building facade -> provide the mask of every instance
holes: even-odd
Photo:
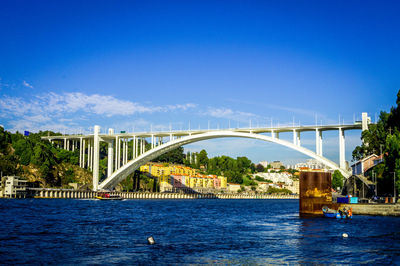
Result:
[[[2,197],[15,198],[23,198],[27,197],[28,193],[28,181],[21,178],[17,176],[6,176],[2,178]]]
[[[186,166],[170,164],[149,163],[140,167],[140,171],[147,173],[154,177],[158,180],[160,187],[160,192],[174,192],[179,191],[186,192],[190,192],[198,190],[206,190],[210,191],[214,190],[227,189],[227,178],[223,176],[211,175],[205,175],[198,173],[198,170]]]

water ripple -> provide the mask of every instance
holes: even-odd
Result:
[[[356,216],[350,221],[318,218],[302,219],[298,217],[298,201],[293,200],[132,200],[109,202],[86,200],[53,200],[27,199],[25,200],[0,200],[0,208],[2,215],[2,230],[0,230],[0,255],[3,264],[11,265],[18,264],[82,265],[113,264],[162,264],[279,265],[295,265],[378,264],[387,265],[400,264],[400,218]],[[147,238],[152,234],[158,244],[151,246],[147,244]],[[346,239],[340,237],[344,231],[350,236]]]

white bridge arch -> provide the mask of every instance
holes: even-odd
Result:
[[[100,189],[110,189],[114,187],[142,165],[161,155],[178,147],[188,144],[200,141],[218,138],[233,137],[248,138],[261,140],[278,144],[295,150],[315,159],[334,170],[339,170],[346,178],[350,176],[351,173],[341,168],[335,163],[328,159],[313,152],[313,151],[284,140],[260,134],[229,131],[214,131],[200,134],[185,136],[185,137],[173,140],[149,150],[133,160],[130,161],[117,170],[110,176],[100,183],[98,187]]]
[[[347,179],[351,174],[348,170],[345,158],[345,131],[350,130],[366,130],[371,121],[366,112],[362,114],[362,119],[351,124],[321,125],[302,126],[298,125],[277,127],[243,128],[233,128],[222,130],[218,129],[198,130],[188,130],[151,132],[135,132],[127,133],[124,131],[115,134],[113,129],[109,129],[107,134],[100,134],[100,126],[94,126],[94,133],[87,135],[77,135],[47,136],[41,138],[49,140],[54,145],[67,150],[79,150],[79,166],[87,169],[93,172],[93,190],[104,189],[111,189],[142,165],[163,154],[180,146],[204,140],[229,137],[234,137],[256,139],[278,144],[297,151],[317,160],[333,170],[339,170]],[[323,156],[323,150],[322,133],[325,131],[333,131],[338,131],[339,141],[339,165],[324,157]],[[99,184],[100,141],[108,143],[107,166],[107,178]],[[315,131],[315,152],[301,146],[301,132]],[[279,138],[280,133],[286,133],[293,133],[293,143]],[[128,153],[128,142],[132,143],[132,153]],[[149,151],[145,144],[151,144]],[[265,133],[270,134],[270,136],[264,135]],[[164,139],[169,139],[165,143]]]

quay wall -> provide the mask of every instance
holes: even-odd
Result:
[[[109,192],[110,195],[114,195],[122,197],[124,199],[214,199],[275,199],[298,199],[298,195],[265,195],[243,194],[214,194],[210,193],[206,194],[194,194],[172,193],[148,192]],[[41,188],[31,189],[29,194],[30,197],[41,198],[57,198],[84,199],[92,199],[96,198],[97,193],[93,191],[83,190],[57,189]]]
[[[354,215],[364,215],[383,216],[396,216],[400,217],[400,204],[344,204],[341,206],[351,207]]]

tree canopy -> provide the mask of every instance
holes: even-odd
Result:
[[[32,133],[28,136],[24,136],[18,132],[12,133],[5,131],[3,127],[0,127],[0,171],[5,175],[19,175],[23,174],[22,166],[30,166],[39,170],[40,177],[45,181],[46,185],[51,186],[62,186],[62,178],[56,170],[57,165],[63,163],[68,163],[73,165],[77,165],[79,161],[79,151],[75,150],[74,152],[56,148],[49,141],[40,139],[42,136],[55,135],[60,135],[57,133],[47,131],[36,133]],[[70,172],[65,174],[72,176]]]
[[[359,160],[372,154],[383,155],[383,162],[373,168],[377,171],[373,171],[378,174],[378,194],[393,194],[394,184],[393,186],[394,177],[396,177],[396,189],[398,194],[400,183],[400,106],[400,90],[398,91],[396,102],[397,106],[391,108],[390,113],[382,111],[379,116],[379,119],[376,124],[371,124],[368,129],[362,132],[362,137],[363,142],[361,146],[356,147],[353,152],[353,160]]]

